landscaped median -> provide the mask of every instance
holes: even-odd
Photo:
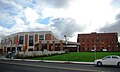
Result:
[[[30,58],[28,59],[37,60],[47,60],[60,61],[69,61],[82,62],[92,62],[96,59],[94,58],[98,59],[108,55],[116,55],[120,56],[120,52],[95,52],[97,53],[93,52],[69,52],[71,53],[58,55],[44,57],[40,57]],[[95,56],[96,56],[96,57],[95,58]]]

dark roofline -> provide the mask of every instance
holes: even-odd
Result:
[[[103,33],[92,32],[90,33],[78,34],[79,35],[86,35],[97,34],[117,34],[119,33],[115,32]]]

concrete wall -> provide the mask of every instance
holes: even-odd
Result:
[[[26,57],[33,56],[38,56],[49,55],[58,54],[62,54],[66,52],[64,51],[49,51],[46,50],[42,51],[34,51],[24,52],[20,52],[17,54],[22,55]]]

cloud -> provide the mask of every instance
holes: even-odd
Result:
[[[44,0],[45,3],[49,4],[50,7],[59,8],[63,8],[69,6],[69,3],[73,0]]]
[[[13,25],[15,24],[14,16],[9,16],[9,15],[5,13],[1,13],[0,11],[1,16],[0,19],[0,26],[4,27],[5,28],[9,28]],[[7,17],[7,18],[6,19],[6,17]]]
[[[30,7],[30,8],[34,7],[34,2],[37,0],[13,0],[15,3],[23,7],[23,8]]]
[[[28,7],[24,10],[24,11],[26,19],[30,22],[33,22],[39,18],[39,16],[36,12],[36,11]]]
[[[117,32],[118,34],[119,40],[120,42],[120,14],[119,14],[117,15],[116,16],[116,22],[115,22],[111,24],[106,24],[102,29],[101,27],[100,32],[105,32],[103,31],[108,32]]]
[[[0,40],[1,40],[1,38],[5,36],[10,34],[10,30],[1,26],[0,27]],[[1,41],[0,41],[0,42],[1,42]]]
[[[23,8],[21,6],[17,5],[14,1],[10,0],[0,0],[0,8],[1,12],[6,13],[8,13],[10,15],[15,15],[19,13],[19,11]]]
[[[111,24],[107,24],[102,28],[100,30],[100,31],[111,32],[116,32],[120,33],[120,14],[119,14],[117,15],[116,16],[116,22],[114,22],[114,23],[110,25]]]
[[[72,37],[74,33],[78,31],[82,31],[84,29],[83,26],[82,26],[78,24],[77,24],[75,20],[71,18],[55,18],[57,19],[53,19],[52,22],[51,26],[55,28],[55,30],[56,30],[60,33],[61,37],[65,35],[69,36],[67,37]]]
[[[58,36],[62,38],[65,34],[68,36],[71,41],[74,41],[75,36],[77,36],[77,33],[83,33],[87,32],[87,33],[95,31],[99,31],[99,29],[104,27],[104,25],[106,29],[110,29],[111,31],[115,31],[116,28],[118,29],[117,31],[119,31],[119,29],[117,27],[119,27],[118,22],[119,24],[119,15],[116,19],[117,21],[115,22],[115,15],[120,12],[120,8],[118,11],[118,8],[113,8],[111,4],[111,2],[114,0],[0,0],[0,15],[1,13],[0,20],[0,28],[1,26],[4,34],[4,28],[5,30],[5,34],[8,30],[9,33],[7,34],[14,33],[24,31],[32,31],[47,30],[54,31],[52,32],[58,35]],[[108,28],[112,25],[113,25],[114,29],[112,29]],[[106,24],[107,22],[107,26]]]
[[[9,30],[11,26],[15,24],[15,16],[20,13],[18,12],[23,8],[12,1],[8,0],[0,0],[0,16],[1,14],[0,19],[0,26],[1,26],[5,28],[9,28]]]

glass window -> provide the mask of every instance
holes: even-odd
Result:
[[[39,35],[39,40],[44,40],[44,35]]]
[[[107,58],[112,58],[110,56],[106,56],[108,57],[104,57]]]
[[[19,44],[23,44],[24,40],[24,36],[19,36]]]
[[[33,37],[33,36],[29,36],[29,46],[33,46],[33,40],[34,42]]]
[[[8,39],[5,39],[6,45],[8,45]]]
[[[109,42],[109,38],[106,38],[106,41]]]
[[[99,37],[97,37],[97,42],[99,42]]]
[[[1,45],[3,45],[4,44],[2,39],[1,41]]]
[[[89,39],[87,37],[87,42],[89,42]]]
[[[92,42],[94,42],[94,38],[92,38]]]
[[[116,56],[112,56],[113,59],[120,59]]]
[[[28,51],[33,51],[33,49],[28,49]]]
[[[101,38],[102,43],[104,40],[104,38]]]
[[[84,42],[84,38],[82,38],[82,42]]]

